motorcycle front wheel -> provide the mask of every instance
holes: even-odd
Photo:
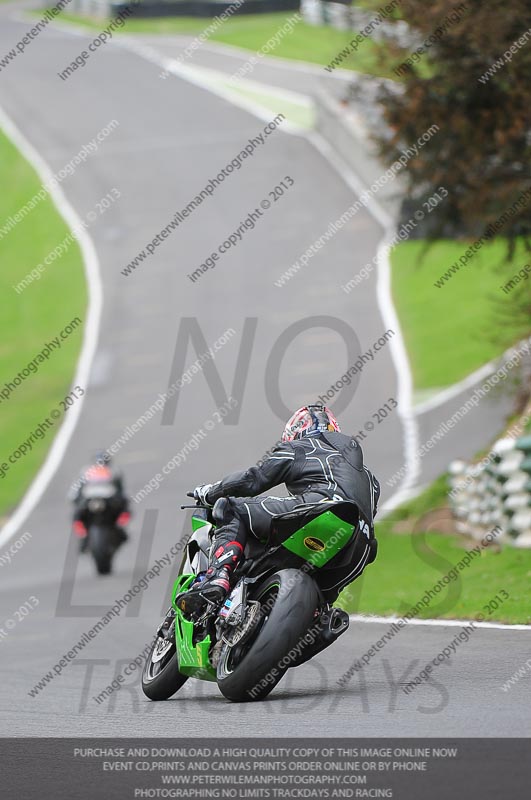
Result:
[[[174,621],[174,614],[170,612],[158,632],[144,666],[142,678],[142,688],[145,695],[153,701],[167,700],[177,692],[189,678],[179,672],[179,665],[176,651]]]
[[[112,532],[109,528],[99,525],[95,525],[89,528],[88,539],[88,547],[95,561],[97,571],[99,575],[107,575],[111,573],[112,569],[112,557],[114,552],[114,548],[112,542]]]

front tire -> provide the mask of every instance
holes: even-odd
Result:
[[[146,659],[142,677],[142,688],[145,695],[153,701],[160,701],[167,700],[177,692],[189,678],[178,671],[179,667],[176,650],[173,614],[164,621],[161,632],[156,636],[149,654]]]
[[[261,602],[262,619],[251,641],[234,647],[224,646],[221,652],[217,668],[217,683],[222,694],[231,701],[240,702],[264,699],[278,683],[291,664],[286,662],[286,656],[300,641],[311,625],[315,617],[315,611],[319,606],[319,594],[316,584],[307,574],[295,569],[283,569],[265,579],[252,593],[252,599]]]

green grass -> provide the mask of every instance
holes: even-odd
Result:
[[[0,310],[0,391],[10,381],[76,316],[85,319],[86,293],[81,254],[76,242],[72,243],[64,255],[47,267],[39,279],[17,294],[13,288],[59,244],[67,237],[69,230],[50,198],[46,197],[12,230],[0,239],[0,288],[2,299]],[[9,399],[0,399],[0,465],[33,431],[67,393],[80,348],[83,326],[79,326],[35,373],[31,373],[11,394]],[[0,185],[10,189],[0,193],[0,227],[41,189],[39,177],[0,130]],[[27,455],[10,466],[6,476],[0,480],[0,515],[10,510],[21,497],[43,460],[61,421],[59,418]]]
[[[324,66],[331,62],[353,37],[353,32],[336,30],[327,26],[315,26],[300,22],[295,25],[290,33],[286,33],[267,55],[283,58],[305,61]],[[249,15],[237,15],[228,19],[210,35],[208,40],[242,48],[256,54],[295,12],[287,13],[280,13]],[[159,19],[130,19],[114,34],[185,34],[194,35],[203,33],[212,20],[184,17],[170,17]],[[369,39],[341,64],[341,68],[382,76],[393,77],[391,68],[384,65],[378,57],[378,47]],[[57,19],[74,23],[94,32],[101,32],[109,23],[102,20],[96,21],[64,13]],[[187,63],[194,64],[193,57]]]
[[[443,476],[423,495],[393,514],[393,520],[387,520],[378,525],[376,533],[379,545],[378,558],[366,570],[360,581],[355,582],[341,594],[340,603],[348,612],[382,615],[402,615],[418,603],[426,591],[430,589],[452,569],[476,543],[470,544],[458,535],[437,533],[436,529],[420,533],[408,531],[422,530],[422,522],[417,522],[426,512],[444,504],[446,497],[446,480]],[[531,575],[531,551],[515,549],[507,546],[500,553],[487,548],[459,573],[458,579],[452,582],[433,598],[427,608],[421,610],[417,618],[474,619],[483,613],[486,620],[510,623],[531,623],[531,609],[529,601],[529,586]],[[510,597],[491,615],[483,608],[504,589]],[[395,531],[400,520],[399,532]]]
[[[437,242],[420,258],[425,248],[424,241],[405,242],[398,245],[391,254],[393,292],[413,370],[415,388],[422,390],[443,387],[453,384],[498,355],[520,337],[529,333],[529,325],[501,323],[501,314],[509,311],[517,293],[525,283],[506,295],[501,288],[530,259],[520,242],[514,261],[509,263],[506,256],[506,242],[500,238],[486,245],[440,289],[433,285],[467,249],[468,243],[446,240]]]

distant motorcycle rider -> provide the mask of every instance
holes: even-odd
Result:
[[[231,577],[241,558],[249,533],[265,543],[269,536],[273,517],[303,507],[329,501],[354,501],[359,509],[359,521],[347,562],[327,573],[327,584],[321,587],[328,602],[334,602],[342,588],[359,576],[367,564],[374,560],[376,552],[373,523],[380,493],[379,483],[363,463],[363,455],[357,440],[342,433],[336,419],[328,407],[316,404],[303,407],[296,411],[285,426],[281,444],[274,448],[270,457],[259,465],[230,475],[216,483],[199,486],[194,491],[195,500],[214,507],[214,518],[222,524],[217,530],[205,578],[177,599],[179,607],[186,615],[197,615],[209,602],[220,603],[230,590]],[[286,484],[290,497],[256,497],[282,483]]]
[[[89,499],[95,495],[102,495],[106,496],[109,521],[114,527],[118,535],[118,544],[123,544],[128,538],[125,528],[130,520],[129,500],[124,490],[122,474],[112,469],[112,459],[106,451],[98,451],[92,464],[82,469],[79,479],[69,494],[69,498],[74,504],[72,527],[75,535],[80,538],[80,551],[85,553],[87,546],[87,530],[89,526],[90,516]]]

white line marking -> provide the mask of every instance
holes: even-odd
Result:
[[[386,328],[395,330],[395,336],[390,340],[389,344],[396,370],[398,383],[397,398],[398,405],[397,412],[402,421],[404,437],[404,451],[406,471],[400,488],[383,504],[383,509],[388,510],[396,507],[402,502],[402,498],[408,498],[417,481],[420,471],[420,459],[418,455],[419,441],[418,422],[413,410],[413,378],[398,316],[392,299],[391,284],[391,267],[388,243],[393,238],[393,230],[389,228],[387,235],[378,247],[377,297]]]
[[[176,60],[160,56],[160,54],[152,48],[124,37],[115,43],[115,46],[120,46],[141,57],[158,67],[207,91],[219,97],[234,106],[239,107],[265,122],[271,122],[271,111],[266,107],[238,93],[236,89],[232,90],[214,82],[214,76],[217,75],[225,81],[224,73],[206,68],[183,64]],[[287,133],[300,134],[303,129],[294,123],[286,119],[282,123],[282,130]],[[281,90],[286,98],[288,90]],[[275,87],[271,87],[271,94],[274,94]],[[300,94],[299,99],[307,96]]]
[[[412,409],[412,391],[413,381],[406,349],[396,311],[393,304],[390,285],[390,267],[389,258],[384,248],[394,229],[394,221],[374,198],[370,197],[366,205],[367,209],[386,232],[379,246],[377,293],[377,301],[384,324],[396,331],[390,350],[397,374],[398,390],[398,412],[402,421],[404,436],[405,476],[400,487],[385,504],[384,509],[393,508],[401,502],[403,494],[408,492],[414,484],[419,472],[419,462],[416,452],[418,445],[418,424]],[[211,85],[211,81],[199,70],[188,67],[174,60],[162,56],[154,49],[124,36],[113,44],[123,47],[154,64],[214,94],[265,121],[270,121],[270,113],[261,106],[243,97],[235,97],[232,92]],[[357,175],[333,153],[329,145],[315,132],[307,132],[285,121],[281,130],[304,136],[318,149],[354,193],[359,196],[367,187]]]
[[[333,149],[328,142],[323,136],[315,131],[305,132],[306,137],[331,165],[347,185],[359,198],[368,188],[361,178],[353,171]],[[365,206],[380,225],[385,230],[393,226],[393,220],[391,216],[383,207],[375,197],[371,195],[367,200]]]
[[[61,187],[54,183],[49,193],[59,212],[65,220],[70,229],[80,230],[77,238],[82,252],[89,297],[85,321],[82,347],[72,385],[87,386],[91,366],[97,344],[103,299],[102,286],[99,268],[99,263],[93,242],[87,232],[81,227],[82,221],[67,199]],[[77,401],[69,411],[55,437],[44,463],[37,474],[21,502],[0,533],[0,547],[4,546],[17,532],[32,512],[44,493],[61,463],[78,421],[86,395]],[[0,127],[12,141],[24,158],[28,161],[38,174],[43,184],[49,182],[53,177],[53,173],[44,160],[19,130],[4,110],[0,106]]]
[[[367,210],[386,232],[378,248],[377,302],[386,328],[392,328],[396,333],[390,343],[390,351],[397,375],[398,391],[398,413],[402,423],[404,435],[404,461],[406,468],[405,476],[400,487],[385,504],[386,511],[401,503],[404,495],[415,485],[420,469],[420,463],[417,453],[419,442],[418,425],[413,409],[413,380],[406,349],[396,311],[392,300],[389,257],[385,246],[394,234],[394,223],[392,218],[376,199],[371,196],[366,203]],[[300,130],[296,132],[308,139],[330,164],[340,177],[358,197],[367,189],[363,181],[333,151],[329,144],[317,133]],[[263,119],[267,118],[261,108],[258,112],[255,104],[245,99],[235,100],[229,92],[220,91],[194,76],[180,65],[175,69],[176,62],[172,62],[171,71],[176,71],[181,77],[217,94],[229,102],[238,105]],[[147,53],[143,47],[139,49],[135,47],[135,52],[160,64],[160,56],[149,49]]]
[[[371,195],[365,207],[386,232],[378,248],[377,301],[384,324],[395,331],[390,350],[397,375],[398,413],[402,423],[404,438],[405,475],[399,488],[384,505],[385,510],[396,507],[413,487],[419,474],[420,464],[417,454],[419,439],[417,418],[413,412],[413,380],[406,349],[396,311],[392,301],[390,275],[390,262],[385,246],[394,232],[394,220]],[[193,69],[174,60],[163,57],[154,49],[124,37],[118,44],[157,65],[243,109],[263,120],[270,120],[270,112],[246,98],[234,97],[233,93],[211,84],[211,80],[206,77],[207,73],[214,74],[218,71]],[[366,184],[333,151],[326,141],[319,134],[299,129],[285,121],[282,130],[304,136],[328,161],[348,187],[358,196],[366,190]],[[272,93],[276,87],[271,87]]]
[[[211,91],[234,105],[238,105],[264,121],[270,121],[270,117],[261,106],[248,99],[233,97],[230,92],[211,85],[206,77],[208,73],[231,77],[221,69],[214,69],[195,64],[188,64],[162,56],[150,46],[141,43],[147,36],[138,37],[124,36],[122,40],[112,44],[125,43],[125,47],[168,71],[194,84]],[[443,390],[430,399],[415,406],[411,414],[408,407],[405,412],[405,430],[412,430],[411,417],[426,413],[452,399],[495,371],[495,362],[491,361],[455,384]],[[284,69],[288,68],[328,78],[351,80],[359,74],[355,71],[337,69],[323,76],[324,67],[307,62],[276,57],[264,56],[264,65]],[[318,134],[309,134],[292,123],[285,121],[282,125],[287,131],[307,136],[340,173],[347,183],[354,185],[356,194],[361,195],[368,187],[350,170],[348,178],[337,168],[338,157],[323,139],[326,149],[317,143]],[[253,51],[220,43],[208,42],[203,45],[204,49],[238,58],[246,63]],[[281,96],[301,102],[305,95],[251,79],[245,79],[244,84],[264,89],[268,87]],[[385,229],[390,228],[392,223],[388,214],[378,202],[371,197],[366,206]],[[70,22],[66,23],[56,20],[51,24],[64,32],[89,38],[90,32]],[[392,501],[392,508],[396,507],[395,499],[399,492],[407,491],[411,479],[406,476],[403,487],[395,493],[382,510]],[[174,36],[161,36],[159,42],[179,40],[179,33]],[[374,80],[394,85],[394,81],[382,78],[374,78]],[[28,21],[21,15],[16,16],[17,21]],[[406,431],[406,449],[411,438]],[[205,76],[206,80],[201,80],[201,73]],[[410,405],[414,401],[411,394]],[[405,494],[403,500],[410,499]]]
[[[517,350],[526,342],[531,340],[524,338],[515,345],[509,348],[500,356],[495,359],[490,361],[470,374],[460,381],[444,389],[433,397],[417,405],[414,409],[416,416],[430,411],[457,396],[467,389],[472,388],[477,383],[493,374],[501,364],[504,364],[512,358]]]
[[[411,625],[424,626],[451,627],[463,627],[470,624],[473,620],[411,619],[407,623],[402,630]],[[399,621],[403,617],[394,616],[386,617],[354,614],[350,614],[349,618],[351,622],[382,624],[390,625]],[[489,622],[484,622],[474,621],[475,627],[488,629],[511,630],[522,630],[531,631],[531,625],[515,624],[508,624]]]
[[[398,377],[399,391],[399,406],[401,398],[405,437],[406,464],[408,460],[407,454],[418,440],[418,431],[412,411],[412,378],[404,342],[390,291],[390,261],[385,247],[390,230],[378,247],[378,272],[377,297],[385,324],[393,325],[399,338],[390,342]],[[0,533],[0,546],[4,546],[20,528],[41,498],[61,462],[80,415],[84,401],[83,397],[70,411],[56,436],[46,460],[19,506]],[[86,385],[97,343],[103,298],[99,263],[93,242],[85,230],[81,230],[78,238],[83,256],[89,292],[89,304],[82,348],[73,382]],[[0,106],[0,126],[39,175],[43,183],[49,181],[54,174]],[[70,227],[78,227],[81,221],[59,186],[55,184],[50,193],[58,209]],[[339,172],[339,160],[319,135],[303,133]],[[469,624],[471,620],[433,620],[411,619],[407,625],[459,627]],[[384,506],[389,509],[390,503],[410,486],[418,471],[418,458],[413,454],[402,487]],[[389,226],[390,216],[372,197],[367,204],[370,213],[384,228]],[[489,363],[458,384],[443,392],[439,396],[460,393],[473,378],[476,382],[491,365]],[[348,617],[353,622],[380,624],[392,624],[402,618],[354,615]],[[366,188],[351,169],[339,173],[344,181],[359,195]],[[531,630],[531,626],[483,622],[475,622],[476,627],[506,630]],[[245,101],[241,105],[262,119],[263,110]],[[182,77],[194,82],[190,76],[180,73]],[[234,103],[233,99],[219,93],[229,102]],[[139,52],[144,57],[153,62],[153,58]],[[422,406],[434,403],[435,398]],[[212,87],[204,85],[209,91]]]
[[[420,470],[420,460],[417,453],[419,442],[418,424],[413,407],[413,378],[398,316],[392,300],[391,283],[391,267],[388,248],[388,243],[394,236],[394,222],[389,214],[374,197],[370,197],[366,207],[379,224],[385,229],[385,234],[377,249],[378,261],[376,294],[378,304],[385,328],[395,330],[395,335],[390,341],[390,351],[397,375],[397,412],[402,422],[404,438],[404,463],[406,471],[400,487],[382,507],[381,511],[389,511],[411,497],[411,492],[418,478]],[[347,185],[359,196],[367,189],[366,185],[332,150],[326,141],[320,135],[313,132],[305,135],[338,172]]]
[[[356,71],[337,68],[330,73],[326,72],[324,66],[296,59],[288,59],[278,56],[271,56],[263,55],[259,64],[268,67],[275,67],[285,70],[287,69],[302,72],[308,75],[320,77],[326,80],[330,78],[346,81],[352,81],[360,74]],[[235,46],[210,41],[202,45],[204,50],[239,59],[245,63],[249,61],[252,56],[256,57],[256,52]]]
[[[439,392],[434,396],[427,400],[416,405],[414,410],[416,415],[420,415],[429,412],[454,398],[466,390],[472,387],[481,380],[488,377],[496,368],[493,361],[481,367],[457,383]]]

